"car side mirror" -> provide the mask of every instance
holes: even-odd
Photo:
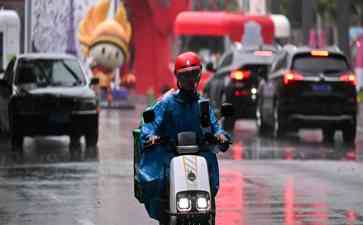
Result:
[[[92,77],[90,83],[91,86],[98,85],[99,83],[99,78],[97,77]]]
[[[149,123],[154,121],[155,119],[155,113],[153,109],[149,109],[143,112],[143,119],[145,123]]]
[[[234,114],[234,108],[232,104],[230,103],[223,103],[221,109],[221,116],[224,117],[232,117]]]
[[[206,65],[206,70],[212,72],[216,72],[216,68],[215,70],[213,62],[208,62]]]

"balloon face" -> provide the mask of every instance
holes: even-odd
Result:
[[[90,51],[90,56],[92,57],[96,64],[104,67],[107,69],[112,71],[117,68],[124,64],[125,58],[124,54],[121,49],[116,46],[112,44],[106,43],[101,43],[92,47]]]

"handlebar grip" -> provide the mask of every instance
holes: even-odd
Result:
[[[161,144],[161,139],[159,136],[158,138],[150,140],[148,140],[148,141],[144,143],[144,149],[149,148],[155,145],[160,144]]]
[[[166,144],[164,145],[169,144],[170,144],[170,142],[168,138],[163,137],[159,137],[157,138],[152,141],[150,141],[150,140],[145,143],[144,146],[145,150],[147,148],[149,148],[155,145]]]

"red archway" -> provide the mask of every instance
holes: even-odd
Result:
[[[229,36],[231,40],[236,41],[240,41],[245,29],[244,25],[250,21],[254,21],[261,26],[261,30],[263,41],[268,44],[272,44],[274,36],[274,25],[272,20],[269,16],[265,15],[251,15],[240,13],[217,12],[203,11],[187,11],[179,14],[176,20],[174,32],[178,35],[204,35],[225,36]]]
[[[157,93],[160,93],[161,88],[165,85],[173,86],[173,76],[169,68],[169,64],[171,59],[171,44],[173,32],[174,21],[178,13],[182,11],[190,8],[190,0],[171,0],[167,1],[145,0],[127,0],[127,4],[131,12],[130,20],[132,24],[134,37],[133,40],[135,51],[134,72],[136,76],[136,91],[140,94],[145,94],[147,90],[152,89]]]

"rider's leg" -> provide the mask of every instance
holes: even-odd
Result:
[[[219,187],[219,171],[218,162],[216,156],[213,152],[203,152],[202,154],[206,159],[208,166],[210,178],[211,186],[211,194],[214,198],[215,197],[218,191]]]

